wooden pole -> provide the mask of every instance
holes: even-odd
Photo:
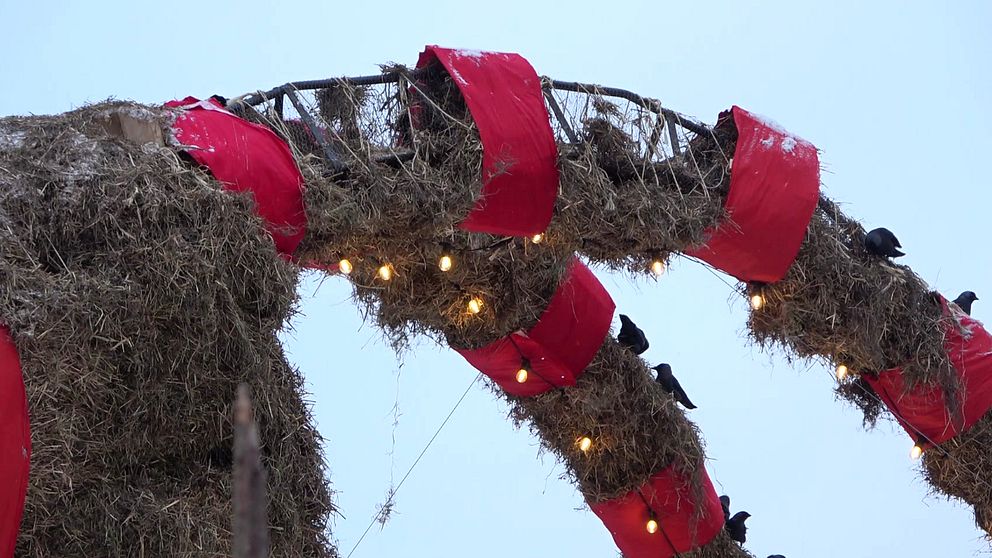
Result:
[[[240,384],[234,407],[233,490],[233,530],[232,553],[234,558],[267,558],[269,554],[269,537],[266,508],[266,474],[261,462],[261,457],[257,427],[253,419],[252,406],[248,385]]]

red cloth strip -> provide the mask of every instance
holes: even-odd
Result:
[[[959,380],[960,388],[958,396],[960,421],[953,421],[947,406],[942,388],[930,385],[918,385],[906,391],[901,368],[895,368],[883,371],[876,378],[870,375],[864,377],[895,416],[898,421],[914,440],[919,441],[920,433],[933,443],[938,444],[966,431],[983,417],[992,407],[992,337],[979,321],[950,306],[945,298],[939,297],[944,313],[949,319],[945,332],[944,346]],[[958,320],[960,327],[953,323],[954,319]]]
[[[530,64],[519,54],[450,49],[429,45],[419,57],[417,68],[423,67],[436,60],[443,65],[457,85],[477,126],[483,146],[483,188],[481,197],[460,227],[469,231],[511,236],[528,236],[543,232],[550,222],[558,190],[557,147],[543,98],[540,79]]]
[[[22,515],[28,482],[31,450],[30,429],[27,402],[18,352],[6,327],[0,326],[0,558],[8,558],[13,556]]]
[[[591,509],[601,520],[610,532],[625,558],[667,558],[695,549],[712,541],[724,526],[724,517],[719,499],[704,467],[700,464],[698,472],[701,476],[702,501],[697,506],[697,497],[693,492],[691,479],[672,465],[656,474],[644,485],[620,498],[590,505]],[[649,533],[646,527],[648,520],[653,516],[659,526],[658,532]]]
[[[731,111],[739,135],[732,164],[730,187],[725,206],[730,219],[710,231],[704,246],[685,252],[745,282],[775,282],[783,278],[797,255],[818,200],[820,179],[817,150],[812,144],[783,130],[776,125],[734,105]]]
[[[187,97],[181,101],[169,101],[165,106],[183,108],[173,125],[173,134],[196,162],[208,168],[215,178],[231,191],[251,193],[255,201],[258,215],[263,218],[280,254],[290,259],[306,233],[306,215],[304,205],[304,181],[288,145],[268,128],[248,122],[225,110],[211,101],[201,101],[193,97]]]
[[[533,396],[555,388],[573,385],[602,345],[608,333],[615,306],[607,291],[589,269],[578,260],[574,259],[546,309],[535,326],[528,332],[515,332],[480,349],[456,349],[471,365],[491,378],[507,392],[517,396]],[[515,377],[524,359],[529,360],[530,368],[527,380],[521,384]]]

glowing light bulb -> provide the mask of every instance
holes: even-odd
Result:
[[[838,364],[835,371],[837,380],[840,381],[844,380],[849,374],[849,370],[847,366],[843,364]]]
[[[665,266],[664,262],[659,259],[654,259],[650,265],[650,269],[653,274],[657,277],[662,275],[665,270]]]
[[[450,255],[445,254],[440,257],[438,264],[439,269],[444,272],[450,271],[453,266],[453,261]]]
[[[531,237],[531,242],[535,244],[540,244],[544,239],[544,234],[542,233],[538,233],[540,234],[536,234]]]
[[[658,530],[659,526],[657,522],[654,518],[650,518],[646,524],[646,528],[647,532],[651,534],[655,534]]]
[[[517,382],[521,384],[525,383],[528,379],[530,373],[530,369],[531,365],[529,360],[522,356],[520,366],[515,377]]]
[[[468,312],[472,314],[476,314],[480,313],[484,305],[484,303],[481,298],[474,297],[467,303]]]
[[[588,453],[592,446],[592,440],[587,436],[583,436],[578,439],[577,442],[579,449],[584,453]]]
[[[339,272],[346,275],[350,274],[353,270],[353,266],[351,262],[346,258],[339,260],[338,267]]]
[[[378,268],[377,272],[379,277],[384,281],[391,281],[393,274],[393,270],[390,264],[384,264]]]
[[[918,443],[913,446],[911,450],[910,455],[912,459],[917,460],[922,456],[924,450]]]
[[[760,294],[755,294],[750,297],[750,304],[753,310],[759,310],[765,305],[765,301],[764,297]]]

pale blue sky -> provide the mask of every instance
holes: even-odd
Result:
[[[424,44],[521,52],[542,74],[630,88],[707,122],[733,103],[769,116],[821,148],[826,192],[869,226],[887,225],[903,240],[907,262],[931,284],[952,296],[967,288],[977,291],[976,318],[992,317],[992,259],[987,248],[992,111],[989,104],[992,2],[760,2],[572,2],[558,6],[531,1],[414,3],[242,2],[233,3],[35,2],[0,0],[0,115],[57,112],[112,96],[153,103],[187,95],[238,94],[292,80],[373,73],[380,62],[413,63]],[[888,423],[865,433],[857,412],[832,398],[831,380],[823,367],[790,366],[778,353],[769,356],[749,346],[744,336],[746,308],[717,277],[683,260],[657,283],[599,274],[620,308],[637,320],[653,341],[647,360],[671,362],[698,409],[689,415],[703,429],[712,477],[741,507],[752,512],[748,547],[760,558],[777,552],[791,558],[969,556],[990,549],[972,525],[971,510],[929,495],[908,453],[911,441]],[[397,513],[383,531],[375,527],[353,556],[603,557],[615,555],[613,542],[550,457],[538,455],[537,441],[505,420],[506,407],[476,386],[397,496]],[[305,281],[303,312],[285,338],[292,358],[307,377],[343,515],[333,527],[344,554],[356,543],[390,484],[393,403],[401,408],[393,466],[397,482],[476,374],[458,355],[427,343],[406,357],[402,369],[373,326],[363,326],[343,279]]]

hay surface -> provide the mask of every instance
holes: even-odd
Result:
[[[624,150],[622,159],[614,160],[616,136],[626,136],[618,127],[605,128],[602,117],[587,123],[586,134],[588,141],[577,146],[563,146],[559,163],[562,186],[549,236],[557,243],[611,269],[623,269],[638,273],[644,273],[653,259],[666,259],[670,253],[689,249],[704,244],[706,231],[724,220],[723,200],[729,187],[728,153],[732,157],[733,147],[726,153],[710,138],[701,138],[695,147],[681,156],[672,156],[658,162],[645,153]]]
[[[32,424],[32,472],[17,556],[133,555],[210,556],[230,553],[230,494],[231,402],[239,381],[249,382],[257,396],[259,421],[270,479],[270,519],[279,532],[274,538],[274,556],[334,556],[325,529],[331,505],[320,447],[298,373],[286,362],[276,335],[296,306],[296,270],[279,259],[247,196],[225,193],[217,182],[179,160],[171,149],[135,145],[108,137],[103,124],[112,111],[133,113],[166,126],[171,114],[124,103],[104,103],[54,117],[0,119],[0,132],[20,139],[0,148],[0,315],[10,327],[21,356]]]
[[[924,476],[937,492],[963,500],[973,506],[976,526],[986,532],[988,540],[992,541],[992,480],[989,473],[992,469],[992,456],[988,450],[992,445],[992,414],[988,414],[967,431],[945,442],[940,446],[926,451],[922,459]]]
[[[937,299],[922,280],[907,267],[883,261],[866,253],[863,247],[864,230],[858,225],[845,219],[836,221],[821,208],[814,215],[796,260],[782,282],[758,288],[766,300],[766,306],[751,315],[750,328],[759,345],[779,343],[801,358],[824,356],[836,363],[844,363],[857,374],[874,374],[893,367],[901,367],[908,386],[924,383],[941,385],[951,398],[957,395],[957,382],[943,346],[945,325]],[[857,396],[848,389],[840,392],[858,402]]]
[[[533,398],[506,397],[513,405],[512,415],[516,422],[529,425],[549,450],[553,452],[567,465],[585,498],[592,503],[619,497],[643,485],[651,476],[672,464],[680,465],[702,462],[703,448],[697,427],[685,417],[684,413],[653,379],[644,361],[609,337],[575,386],[551,391]],[[576,448],[576,439],[588,435],[595,443],[587,454]]]

